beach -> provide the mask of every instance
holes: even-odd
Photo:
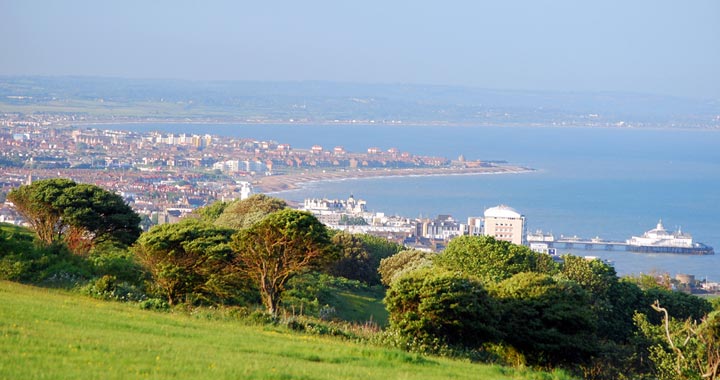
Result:
[[[356,169],[344,169],[338,170],[326,169],[308,170],[301,172],[258,177],[253,179],[253,185],[258,192],[273,193],[298,189],[304,184],[313,182],[326,181],[332,181],[352,179],[392,177],[421,176],[475,175],[484,174],[503,174],[528,172],[534,169],[523,167],[506,165],[506,166],[472,167],[413,168],[378,168]]]

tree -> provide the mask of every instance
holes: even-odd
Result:
[[[574,282],[587,291],[590,297],[590,308],[598,316],[598,334],[601,338],[610,339],[619,343],[625,343],[632,335],[635,329],[633,319],[635,311],[642,298],[642,292],[638,286],[628,282],[620,282],[614,268],[598,259],[590,260],[577,256],[565,255],[560,270],[560,277]]]
[[[24,219],[30,224],[40,240],[48,245],[58,241],[65,241],[72,250],[79,253],[85,253],[97,243],[105,241],[113,241],[125,245],[131,245],[140,234],[140,218],[124,201],[119,195],[107,191],[97,186],[88,184],[79,184],[67,179],[48,179],[34,182],[11,191],[8,196]]]
[[[328,267],[328,272],[334,276],[338,276],[361,281],[368,283],[373,282],[377,276],[376,268],[373,268],[370,254],[360,238],[356,235],[345,232],[338,232],[332,236],[331,241],[339,249],[339,259]]]
[[[36,233],[40,241],[48,245],[62,237],[63,226],[61,222],[62,211],[52,205],[58,197],[59,198],[64,190],[75,185],[73,181],[66,179],[54,179],[37,181],[30,185],[24,185],[11,191],[7,197],[13,203],[16,210],[20,214]]]
[[[253,281],[259,289],[263,303],[270,314],[276,315],[281,295],[287,282],[291,277],[309,269],[327,263],[336,257],[325,226],[309,213],[289,209],[285,209],[271,214],[249,227],[241,230],[232,236],[232,249],[236,252],[235,261],[237,269]]]
[[[655,312],[660,313],[662,320],[662,326],[654,325],[648,322],[644,315],[638,315],[637,321],[641,333],[652,343],[648,349],[650,359],[657,379],[664,380],[683,380],[706,379],[715,380],[720,379],[720,312],[715,311],[710,313],[700,322],[688,319],[683,322],[671,317],[668,308],[662,306],[657,300],[652,306]]]
[[[573,281],[558,281],[545,274],[525,272],[515,275],[499,283],[492,290],[499,299],[501,306],[501,330],[505,333],[506,341],[524,354],[530,363],[541,365],[573,364],[588,361],[598,349],[596,330],[596,319],[590,308],[589,294]]]
[[[390,288],[385,299],[389,315],[391,329],[396,330],[405,341],[405,345],[413,349],[425,352],[436,353],[448,346],[453,347],[479,348],[481,344],[498,338],[497,322],[498,318],[495,303],[481,283],[468,277],[441,269],[426,268],[413,272],[395,281]]]
[[[255,194],[243,200],[231,202],[225,206],[222,212],[215,221],[215,224],[219,226],[238,230],[250,227],[253,224],[258,222],[273,212],[279,211],[287,207],[286,202],[281,199],[272,197],[262,194]]]
[[[140,223],[140,218],[125,202],[119,195],[107,191],[97,186],[88,184],[78,184],[75,186],[67,188],[57,200],[54,205],[62,210],[62,220],[70,226],[66,233],[66,240],[71,248],[85,244],[85,249],[89,249],[97,243],[104,242],[110,240],[126,245],[130,245],[137,239],[141,232]]]
[[[488,283],[493,283],[501,281],[521,272],[548,272],[554,270],[555,265],[550,257],[532,251],[527,247],[513,244],[505,241],[497,240],[490,236],[460,236],[450,241],[447,247],[438,258],[437,263],[442,266],[451,270],[456,270],[479,278]]]
[[[650,322],[657,325],[662,323],[661,315],[654,311],[650,306],[657,301],[666,308],[671,318],[682,320],[689,319],[695,321],[699,321],[712,310],[712,306],[709,301],[691,294],[668,290],[660,288],[651,288],[644,291],[643,296],[640,302],[639,312],[646,314]]]
[[[365,234],[352,234],[344,232],[337,232],[331,238],[332,242],[338,247],[340,258],[330,266],[328,270],[330,274],[364,282],[370,285],[380,285],[380,280],[378,270],[381,260],[397,253],[402,247],[383,238]]]
[[[196,209],[194,213],[202,220],[210,223],[214,223],[222,214],[230,203],[222,201],[218,201],[209,205]]]
[[[416,250],[404,250],[394,255],[383,259],[382,258],[378,271],[381,277],[382,284],[389,287],[395,281],[402,276],[415,270],[432,266],[433,258],[438,254]]]
[[[151,274],[158,289],[172,306],[192,295],[203,297],[225,298],[232,291],[227,279],[231,276],[230,265],[233,255],[230,245],[233,230],[222,228],[194,219],[184,219],[177,223],[156,226],[139,238],[133,249],[139,260]]]

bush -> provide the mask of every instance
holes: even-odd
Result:
[[[29,257],[22,257],[21,260],[27,259],[30,264],[27,271],[22,274],[21,280],[41,285],[57,287],[73,287],[86,281],[92,277],[92,272],[91,267],[85,259],[70,252],[70,251],[63,243],[58,243],[42,248],[37,248],[34,254]]]
[[[290,330],[309,333],[315,335],[333,336],[347,338],[352,338],[355,336],[345,330],[342,325],[330,322],[320,321],[307,317],[299,316],[295,316],[283,321],[283,324],[289,328]]]
[[[654,310],[650,307],[657,299],[662,306],[668,310],[671,318],[682,320],[690,319],[696,321],[698,321],[713,310],[711,303],[705,299],[686,293],[672,291],[656,287],[645,290],[641,300],[641,304],[638,311],[647,315],[649,321],[654,324],[660,324],[662,321],[662,315]]]
[[[574,282],[568,281],[557,281],[547,275],[527,272],[518,274],[498,284],[493,291],[499,299],[502,314],[501,318],[503,322],[500,326],[507,342],[524,354],[529,363],[539,365],[576,364],[586,361],[599,350],[596,332],[596,319],[590,308],[590,298],[587,292]]]
[[[64,243],[56,243],[46,246],[37,245],[32,233],[28,229],[0,223],[0,279],[30,283],[40,285],[63,287],[72,287],[93,277],[91,267],[85,259],[72,254]]]
[[[483,344],[482,351],[484,354],[484,359],[483,361],[504,366],[517,367],[522,367],[526,366],[526,359],[524,355],[514,347],[503,343],[490,342]]]
[[[389,290],[385,299],[390,316],[390,329],[396,331],[409,347],[422,352],[437,353],[449,346],[472,348],[477,348],[484,342],[498,338],[496,305],[480,282],[457,274],[440,270],[430,270],[426,269],[413,272],[395,281]]]
[[[369,285],[380,285],[381,278],[378,274],[378,269],[382,260],[395,254],[401,250],[401,246],[386,239],[366,234],[352,234],[344,232],[337,232],[332,237],[331,241],[337,247],[340,254],[340,258],[329,266],[328,271],[331,275],[344,277],[349,279],[361,281]]]
[[[556,269],[556,265],[549,255],[541,254],[532,251],[527,247],[510,243],[506,241],[497,240],[490,236],[460,236],[450,241],[447,247],[435,262],[440,265],[450,270],[462,272],[469,276],[475,276],[487,284],[497,283],[519,273],[524,272],[553,273]]]
[[[278,318],[268,313],[263,310],[255,310],[249,314],[245,320],[248,324],[253,325],[274,325],[278,323]]]
[[[140,309],[148,310],[161,311],[168,311],[170,307],[167,301],[157,298],[150,298],[138,303]]]
[[[421,268],[429,268],[432,264],[432,259],[438,254],[416,250],[404,250],[394,255],[383,259],[381,259],[378,271],[380,275],[382,284],[389,287],[394,281],[405,274]]]
[[[100,299],[118,301],[141,301],[147,298],[143,288],[139,286],[118,280],[116,276],[110,275],[106,275],[91,281],[80,289],[81,293]]]
[[[92,264],[92,270],[96,276],[112,275],[118,280],[138,284],[142,283],[149,276],[137,261],[134,254],[127,249],[120,248],[112,244],[105,243],[93,249],[88,257],[89,262]]]
[[[633,315],[641,302],[642,292],[638,286],[630,282],[620,281],[613,267],[597,259],[591,260],[576,256],[564,255],[563,260],[558,278],[569,280],[574,282],[587,291],[590,297],[591,309],[598,319],[598,337],[605,339],[609,339],[619,343],[626,343],[635,330]]]

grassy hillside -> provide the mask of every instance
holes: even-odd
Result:
[[[34,379],[43,378],[86,379],[97,378],[108,379],[139,378],[162,379],[190,378],[233,379],[445,379],[562,379],[566,377],[435,358],[429,358],[394,350],[373,347],[340,340],[293,333],[279,328],[248,326],[236,321],[211,320],[195,315],[142,311],[133,305],[101,301],[63,292],[5,282],[0,283],[0,379]]]

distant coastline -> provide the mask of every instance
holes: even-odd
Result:
[[[54,123],[60,127],[100,127],[108,125],[137,125],[148,124],[171,125],[253,125],[314,126],[346,126],[350,125],[364,127],[382,127],[389,126],[400,127],[435,126],[479,128],[490,127],[514,128],[519,127],[552,128],[564,129],[573,128],[590,128],[628,130],[683,130],[706,131],[720,131],[717,126],[652,125],[636,125],[632,123],[625,125],[615,125],[579,122],[552,123],[548,122],[518,122],[484,121],[411,120],[396,122],[390,122],[386,121],[380,122],[341,120],[290,121],[281,119],[255,120],[239,120],[231,117],[227,118],[217,117],[194,119],[176,119],[172,118],[164,119],[145,118],[141,117],[133,120],[119,120],[110,118],[106,119],[90,120],[65,121]]]
[[[492,167],[466,168],[414,168],[392,169],[360,169],[325,171],[309,171],[302,173],[286,174],[260,177],[253,180],[253,186],[259,191],[265,193],[276,193],[295,190],[309,183],[331,181],[336,181],[357,179],[400,177],[439,176],[462,175],[516,174],[534,172],[536,169],[516,166],[494,166]]]

